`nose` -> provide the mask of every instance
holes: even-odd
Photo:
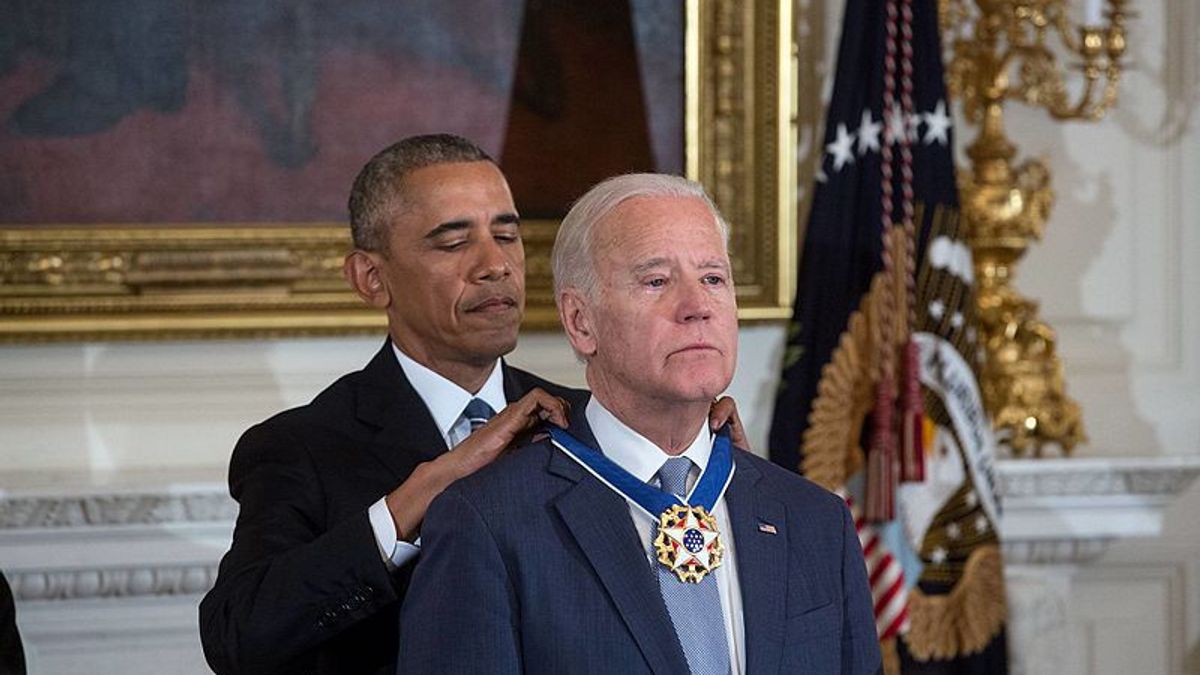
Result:
[[[501,245],[491,235],[488,234],[481,238],[473,276],[479,281],[495,281],[510,276],[513,272],[511,262],[507,253]]]
[[[710,290],[697,280],[689,283],[679,284],[675,287],[678,295],[676,309],[678,322],[689,323],[709,320],[713,314],[712,298]]]

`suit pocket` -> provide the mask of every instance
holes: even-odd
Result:
[[[842,641],[840,636],[842,620],[840,603],[830,602],[800,614],[787,618],[785,645],[781,663],[781,673],[807,673],[820,674],[841,672],[841,657]]]
[[[842,621],[841,605],[831,601],[822,605],[790,617],[786,620],[787,634],[789,640],[806,640],[819,637],[837,636],[840,632]]]

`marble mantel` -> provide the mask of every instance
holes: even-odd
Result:
[[[205,672],[196,634],[196,603],[214,579],[218,560],[227,547],[236,511],[218,471],[193,473],[123,474],[117,478],[64,475],[28,477],[0,473],[0,564],[15,591],[21,628],[35,673],[108,672],[105,662],[124,673]],[[1200,475],[1200,457],[1148,457],[1115,459],[1001,460],[998,464],[997,487],[1003,498],[1001,529],[1009,570],[1014,673],[1043,672],[1018,655],[1038,653],[1037,639],[1047,636],[1046,620],[1062,631],[1067,622],[1061,569],[1093,562],[1116,540],[1160,535],[1165,508]],[[1057,584],[1058,594],[1046,594],[1047,584]],[[1046,597],[1061,599],[1047,610]],[[1060,573],[1046,575],[1036,570],[1054,568]]]
[[[1084,563],[1099,558],[1112,542],[1119,539],[1157,536],[1162,533],[1164,512],[1174,499],[1185,491],[1200,473],[1200,456],[1164,456],[1137,458],[1092,458],[1005,460],[998,462],[997,488],[1002,497],[1002,514],[1000,528],[1006,564]]]

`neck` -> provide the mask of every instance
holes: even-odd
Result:
[[[472,394],[476,394],[480,391],[495,367],[495,360],[483,366],[450,362],[421,363]]]
[[[404,354],[413,360],[454,383],[469,393],[474,394],[478,393],[491,374],[496,364],[496,358],[481,362],[454,360],[439,358],[425,350],[414,349],[393,337],[393,341]]]
[[[607,382],[600,381],[589,375],[588,383],[593,395],[613,416],[671,456],[678,456],[688,449],[707,422],[711,405],[709,401],[682,401],[640,397],[633,393],[607,386]]]

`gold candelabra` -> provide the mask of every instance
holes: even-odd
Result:
[[[1108,0],[1102,16],[1099,0],[1088,0],[1084,25],[1073,26],[1067,17],[1067,0],[973,0],[973,10],[965,0],[940,0],[943,35],[952,37],[952,54],[948,69],[948,86],[963,106],[965,119],[981,128],[967,152],[973,165],[959,176],[962,205],[974,257],[980,341],[986,351],[980,377],[983,397],[1001,441],[1017,455],[1041,455],[1045,446],[1055,444],[1068,454],[1084,437],[1079,406],[1066,395],[1062,367],[1056,353],[1054,331],[1037,317],[1037,303],[1021,296],[1012,286],[1016,263],[1032,241],[1040,238],[1054,198],[1048,167],[1035,159],[1013,166],[1016,149],[1006,136],[1003,123],[1003,104],[1012,98],[1046,109],[1053,118],[1063,120],[1099,120],[1115,102],[1125,48],[1126,0]],[[1056,35],[1082,77],[1081,91],[1072,96],[1048,40]]]

